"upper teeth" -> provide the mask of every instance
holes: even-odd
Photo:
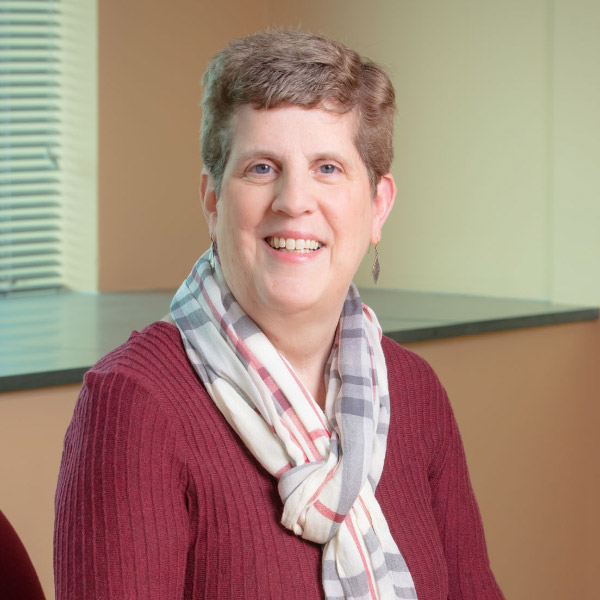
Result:
[[[271,247],[278,249],[295,250],[315,250],[323,246],[320,242],[310,239],[302,239],[286,238],[274,236],[267,238],[267,241]]]

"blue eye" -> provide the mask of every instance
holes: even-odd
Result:
[[[271,166],[267,164],[261,163],[262,164],[253,165],[250,170],[257,174],[262,175],[266,175],[271,173],[272,172],[272,168]]]
[[[320,172],[324,174],[332,174],[336,172],[337,168],[335,165],[329,164],[324,164],[319,167]]]

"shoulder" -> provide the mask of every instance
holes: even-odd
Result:
[[[134,330],[126,342],[103,357],[84,376],[84,386],[89,385],[94,381],[101,381],[107,379],[115,379],[135,384],[151,393],[166,392],[187,385],[198,385],[198,380],[189,362],[178,330],[174,325],[161,321],[151,324],[139,332]]]
[[[165,370],[178,367],[187,360],[178,330],[175,326],[160,321],[151,324],[140,331],[133,331],[126,342],[110,352],[98,361],[86,375],[99,375],[110,373],[119,372],[132,378],[138,377],[146,381],[148,377],[152,380],[152,374],[157,373],[157,368],[162,376]]]
[[[186,442],[186,431],[192,430],[202,423],[202,410],[210,404],[208,395],[195,374],[188,360],[177,328],[164,322],[150,324],[139,332],[133,332],[126,342],[106,355],[86,373],[65,439],[65,451],[81,454],[89,450],[94,453],[97,445],[109,442],[117,447],[127,447],[126,454],[133,455],[144,447],[153,447],[161,440],[165,441],[164,450],[171,448],[172,455],[187,463],[190,452]],[[97,457],[100,462],[103,450]]]
[[[126,342],[103,357],[85,374],[76,412],[87,409],[97,412],[112,412],[117,407],[121,410],[133,405],[162,414],[165,418],[170,419],[177,411],[177,402],[183,397],[192,393],[198,396],[205,392],[188,361],[177,327],[163,322],[156,322],[138,332],[134,331]]]

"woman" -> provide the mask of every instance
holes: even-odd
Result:
[[[213,242],[174,297],[169,317],[131,336],[127,343],[105,357],[88,373],[67,435],[57,494],[55,556],[57,598],[345,598],[494,599],[503,597],[489,568],[480,518],[469,481],[459,434],[443,388],[424,361],[383,337],[373,311],[363,305],[351,279],[370,244],[377,244],[396,193],[391,169],[394,92],[383,70],[335,41],[298,31],[260,33],[232,43],[211,62],[204,79],[202,203]]]

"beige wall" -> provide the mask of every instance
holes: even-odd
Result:
[[[552,258],[554,265],[553,297],[572,302],[600,303],[600,282],[598,260],[600,256],[600,142],[600,16],[600,3],[595,0],[557,0],[554,4],[554,41],[552,96],[553,100],[552,189],[553,220],[555,235]]]
[[[600,457],[596,431],[600,416],[599,391],[600,322],[571,324],[426,342],[407,346],[430,360],[449,392],[462,433],[473,483],[483,516],[492,566],[509,600],[597,599],[596,568],[600,559],[597,541],[600,537],[600,484],[597,474]],[[78,386],[69,386],[0,395],[0,496],[3,508],[26,544],[49,598],[52,598],[52,547],[53,499],[64,433],[70,418]]]
[[[380,282],[384,287],[546,299],[576,303],[600,304],[600,278],[596,276],[600,251],[600,131],[600,72],[597,59],[600,54],[600,3],[590,0],[511,0],[507,2],[379,0],[371,1],[367,15],[362,0],[331,0],[325,9],[318,0],[299,0],[289,3],[270,2],[269,18],[276,23],[301,26],[329,33],[388,66],[399,97],[394,172],[398,185],[397,204],[385,230],[381,251],[382,272]],[[369,265],[363,264],[356,281],[371,286]]]
[[[60,9],[62,50],[60,72],[62,92],[60,117],[63,142],[59,150],[60,163],[62,211],[63,273],[65,284],[68,288],[96,292],[98,284],[98,229],[97,214],[98,210],[97,167],[98,160],[97,113],[98,97],[97,10],[96,1],[62,0]]]
[[[324,11],[319,0],[296,1],[292,12],[286,4],[273,3],[271,16],[281,23],[296,23],[331,34],[388,67],[396,89],[398,109],[393,172],[398,184],[397,203],[384,232],[381,250],[382,270],[380,284],[384,287],[521,297],[549,297],[550,267],[547,249],[549,232],[547,201],[548,45],[547,1],[515,2],[376,0],[370,4],[367,16],[362,0],[333,0]],[[360,271],[357,280],[361,285],[372,285],[368,266]]]

